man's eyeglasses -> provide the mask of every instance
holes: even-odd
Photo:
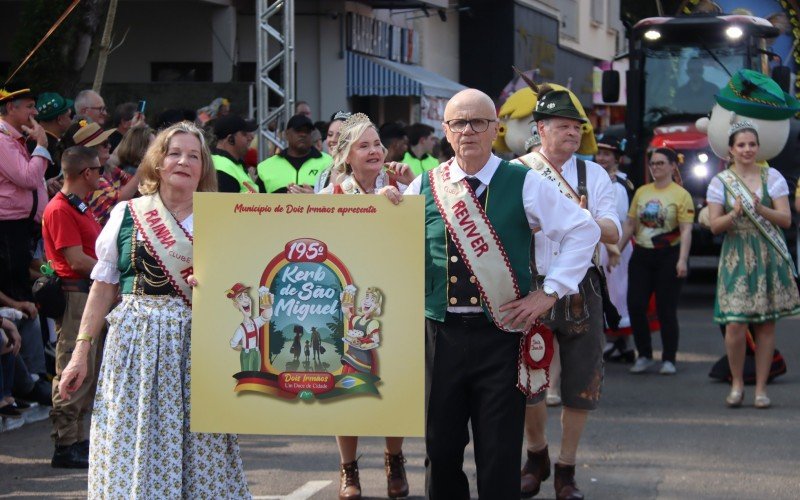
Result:
[[[87,167],[81,171],[81,173],[87,170],[95,170],[99,172],[103,170],[105,168],[102,166],[98,166],[94,167]]]
[[[494,119],[475,118],[470,120],[456,119],[445,121],[445,123],[452,132],[459,133],[464,132],[468,124],[475,134],[485,132],[488,128],[490,123],[498,121]]]
[[[649,164],[649,166],[654,167],[659,167],[667,164],[667,162],[665,161],[650,161]]]
[[[96,110],[102,113],[106,113],[107,111],[107,107],[105,106],[96,106],[92,107],[90,106],[85,108],[88,109]]]

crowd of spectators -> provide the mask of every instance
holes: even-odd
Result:
[[[351,113],[341,110],[326,120],[316,121],[310,104],[298,100],[294,115],[279,132],[286,142],[286,149],[274,149],[268,158],[258,163],[257,123],[231,112],[229,100],[220,97],[196,111],[176,108],[161,112],[155,119],[147,120],[139,103],[123,102],[111,107],[101,94],[88,89],[68,97],[55,92],[11,86],[0,90],[0,320],[0,432],[50,417],[53,423],[54,467],[86,467],[88,451],[88,417],[95,380],[89,379],[85,384],[87,395],[63,402],[53,388],[53,381],[69,360],[90,282],[88,277],[95,261],[94,242],[115,204],[139,196],[138,167],[158,131],[180,121],[192,121],[206,132],[221,192],[302,193],[319,192],[340,174],[331,171],[339,127]],[[380,127],[380,136],[388,151],[386,161],[403,161],[417,174],[429,170],[454,154],[445,140],[439,141],[430,125],[388,121]],[[57,277],[67,299],[65,312],[57,317],[43,317],[42,298],[33,296],[32,283]]]

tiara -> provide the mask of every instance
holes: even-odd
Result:
[[[348,117],[343,123],[342,128],[349,128],[366,122],[371,123],[370,118],[366,114],[362,113],[354,113]]]
[[[757,132],[758,130],[757,126],[753,123],[749,121],[746,120],[734,123],[729,129],[728,133],[729,137],[742,130],[751,130]]]
[[[340,130],[340,137],[337,146],[337,151],[342,151],[344,148],[347,141],[353,139],[348,139],[346,132],[350,129],[365,124],[372,125],[372,122],[366,114],[362,113],[354,113],[347,118],[343,123]]]

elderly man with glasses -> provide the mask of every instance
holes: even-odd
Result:
[[[108,112],[104,100],[96,91],[86,89],[78,93],[74,101],[74,104],[77,120],[86,119],[89,121],[96,123],[102,127],[106,122],[108,118]]]
[[[405,193],[425,195],[426,261],[426,495],[432,499],[469,499],[470,489],[463,467],[464,449],[470,439],[467,424],[471,422],[475,445],[478,496],[482,498],[517,498],[519,494],[518,462],[521,454],[526,395],[544,390],[547,349],[546,331],[534,335],[533,325],[556,301],[541,290],[529,293],[531,279],[529,260],[532,227],[563,244],[544,281],[561,296],[576,292],[600,235],[598,227],[584,211],[561,195],[555,187],[530,169],[503,161],[490,151],[499,126],[494,104],[486,94],[472,88],[457,93],[445,107],[443,129],[456,157],[416,178]]]

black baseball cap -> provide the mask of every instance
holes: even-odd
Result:
[[[310,132],[315,128],[313,123],[311,119],[304,115],[300,114],[296,114],[290,118],[286,126],[286,130],[290,129],[297,130],[306,129]]]
[[[214,124],[214,134],[218,139],[222,139],[236,133],[241,131],[246,132],[252,132],[257,130],[258,126],[256,122],[252,120],[246,120],[239,116],[229,114],[217,118]]]

